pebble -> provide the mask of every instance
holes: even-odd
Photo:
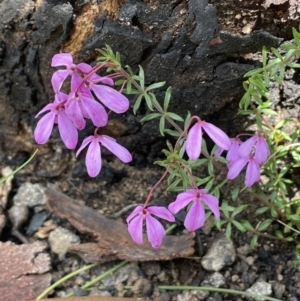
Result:
[[[199,301],[200,300],[207,300],[205,299],[209,296],[209,292],[207,291],[195,290],[191,290],[191,294],[197,297]]]
[[[238,248],[237,249],[237,253],[245,256],[249,255],[253,250],[249,244],[245,244],[245,245]]]
[[[210,286],[218,288],[225,284],[225,280],[224,276],[220,273],[219,272],[215,272],[206,279],[200,284],[203,286]]]
[[[95,296],[110,297],[112,296],[110,292],[108,291],[100,291],[97,287],[93,287],[89,294],[89,296]]]
[[[250,288],[246,290],[247,292],[252,293],[258,295],[270,296],[272,293],[272,285],[264,281],[260,280],[259,280],[253,284]],[[253,299],[259,301],[264,299],[259,298],[255,298]],[[250,300],[254,298],[248,298]]]
[[[40,205],[45,205],[46,203],[47,198],[45,192],[45,187],[40,184],[36,183],[37,184],[32,184],[28,182],[26,182],[20,186],[17,193],[14,197],[13,200],[14,204],[20,204],[28,206],[30,208]]]
[[[56,229],[50,232],[48,239],[52,252],[57,254],[60,260],[64,259],[65,256],[69,247],[73,244],[79,243],[80,242],[80,238],[76,235],[70,231],[62,227],[57,227]]]
[[[233,264],[236,258],[236,252],[234,248],[234,246],[231,240],[228,240],[225,236],[221,236],[214,241],[209,249],[203,258],[202,257],[201,263],[204,269],[208,271],[219,271],[225,266],[229,266]]]
[[[135,283],[132,288],[132,292],[133,292],[135,297],[140,297],[151,296],[152,292],[152,283],[150,280],[143,278],[139,278]]]
[[[114,273],[113,273],[110,275],[109,275],[103,279],[102,280],[103,285],[108,286],[116,286],[121,283],[127,280],[132,273],[138,273],[136,272],[140,269],[139,268],[136,263],[130,263],[132,264],[128,264],[122,267]]]
[[[170,297],[169,293],[165,292],[162,293],[158,296],[153,298],[153,301],[170,301]]]
[[[143,271],[144,271],[147,276],[149,276],[158,275],[161,271],[161,267],[159,263],[157,262],[152,261],[148,262],[142,262],[141,266]]]
[[[274,291],[275,297],[279,299],[282,299],[283,295],[286,290],[286,286],[283,284],[277,281],[275,281],[272,283],[272,287]]]

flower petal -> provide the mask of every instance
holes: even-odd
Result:
[[[128,230],[131,236],[135,243],[140,244],[144,243],[143,242],[143,217],[140,215],[137,216],[131,220],[128,226]]]
[[[205,220],[205,211],[200,201],[194,201],[193,205],[191,207],[188,212],[184,222],[184,225],[188,231],[194,231],[201,227],[204,224]]]
[[[226,158],[231,163],[238,160],[240,157],[238,152],[239,148],[239,146],[241,142],[239,139],[231,139],[232,143],[230,148],[227,153]]]
[[[253,159],[251,159],[248,164],[246,172],[245,180],[245,184],[247,187],[251,187],[254,183],[259,181],[260,179],[260,171],[259,166],[255,160]]]
[[[219,202],[219,200],[214,196],[209,194],[205,194],[201,196],[203,200],[214,214],[217,219],[220,217]]]
[[[85,95],[81,95],[81,101],[84,108],[87,113],[95,126],[98,127],[102,127],[106,125],[108,121],[108,115],[104,107],[98,102],[96,100]]]
[[[99,138],[98,138],[102,145],[104,146],[122,161],[125,163],[132,161],[132,157],[128,150],[127,149],[116,142],[115,139],[105,135],[100,135]]]
[[[64,81],[68,76],[69,75],[69,71],[67,70],[59,70],[55,72],[54,72],[51,79],[52,86],[54,90],[55,94],[56,93],[60,90],[62,85]]]
[[[202,124],[202,126],[205,131],[209,136],[215,143],[217,145],[221,148],[225,150],[229,150],[231,146],[231,143],[229,138],[226,133],[214,125],[210,123],[203,121]]]
[[[76,72],[74,72],[72,73],[71,82],[71,92],[76,93],[77,93],[80,87],[84,87],[83,80],[81,76]]]
[[[34,134],[35,139],[38,144],[45,144],[49,139],[50,135],[51,135],[56,115],[55,112],[51,111],[42,117],[37,124]]]
[[[91,88],[100,101],[111,110],[117,113],[122,113],[126,112],[129,108],[129,100],[123,95],[119,92],[110,87],[102,85],[90,84]]]
[[[90,77],[89,75],[88,81],[89,81],[93,83],[98,83],[100,82],[104,84],[112,86],[114,85],[114,81],[109,77],[102,77],[95,73],[93,73]]]
[[[137,215],[137,214],[143,210],[143,206],[137,206],[131,213],[128,217],[127,216],[126,222],[129,223],[133,217]]]
[[[194,160],[198,159],[198,156],[199,158],[201,152],[202,138],[202,128],[200,123],[198,121],[196,124],[192,126],[188,133],[187,138],[185,144],[185,149],[189,159]]]
[[[231,164],[229,169],[228,171],[227,178],[229,179],[233,179],[237,177],[240,173],[241,171],[247,163],[248,162],[248,158],[243,157],[239,159]]]
[[[147,208],[147,211],[150,213],[168,221],[173,222],[175,221],[175,217],[173,215],[169,210],[164,207],[156,206],[152,206]]]
[[[100,146],[97,140],[97,139],[94,138],[91,142],[88,148],[88,150],[86,156],[86,163],[87,171],[90,177],[95,177],[100,173],[102,165],[101,155],[101,151]]]
[[[61,138],[65,145],[68,149],[73,149],[76,147],[78,140],[78,133],[76,128],[70,119],[69,119],[64,111],[62,111],[58,113],[58,126]]]
[[[268,145],[266,141],[262,137],[258,137],[256,146],[255,155],[255,161],[259,164],[263,164],[268,158],[270,154],[269,146]]]
[[[76,68],[82,72],[83,73],[89,73],[93,68],[88,64],[84,63],[80,63],[76,65]]]
[[[50,110],[54,110],[56,107],[57,106],[53,103],[50,103],[46,105],[43,109],[39,111],[35,117],[36,118],[41,114],[45,112]]]
[[[253,146],[256,144],[257,140],[257,136],[253,136],[246,141],[242,143],[239,147],[239,148],[238,152],[239,156],[243,157],[247,157],[251,154]]]
[[[161,246],[163,237],[165,234],[165,230],[160,222],[150,215],[146,215],[146,226],[148,239],[151,244],[153,248],[158,248]]]
[[[176,200],[168,205],[168,210],[174,214],[175,214],[185,207],[191,202],[196,199],[196,196],[190,193],[185,192],[178,194]]]
[[[76,158],[82,150],[94,139],[96,138],[94,136],[90,136],[86,138],[85,138],[82,143],[82,144],[79,149],[78,149],[76,153]]]
[[[73,63],[73,59],[71,54],[69,53],[61,53],[53,56],[51,65],[52,67],[63,66],[71,66]]]
[[[82,113],[81,108],[77,99],[73,98],[72,98],[68,100],[68,105],[65,111],[67,115],[72,121],[77,129],[81,130],[85,127],[86,123]]]

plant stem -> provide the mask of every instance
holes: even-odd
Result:
[[[57,281],[41,293],[36,299],[36,301],[40,300],[47,296],[48,292],[49,293],[55,288],[69,279],[77,275],[82,272],[90,269],[98,265],[100,263],[95,263],[83,267],[65,276]]]

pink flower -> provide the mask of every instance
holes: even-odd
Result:
[[[231,145],[229,137],[220,129],[212,124],[204,121],[199,121],[194,125],[192,126],[188,133],[185,145],[185,148],[188,156],[191,160],[195,160],[199,157],[201,152],[202,138],[202,127],[212,140],[221,148],[225,150],[229,149]]]
[[[41,118],[37,124],[34,134],[35,139],[38,144],[44,144],[48,141],[52,131],[54,124],[58,124],[58,128],[60,133],[61,138],[65,145],[69,149],[73,149],[76,147],[78,140],[78,133],[76,128],[72,122],[68,117],[65,112],[65,108],[64,104],[66,101],[68,96],[62,92],[58,92],[55,96],[54,102],[47,105],[35,116],[38,117],[43,112],[50,111]]]
[[[90,177],[96,177],[100,173],[102,165],[101,154],[101,150],[100,145],[104,146],[125,163],[131,162],[132,157],[128,150],[116,142],[116,140],[108,136],[104,135],[99,135],[95,134],[84,139],[81,146],[76,153],[76,158],[82,150],[89,144],[90,144],[87,151],[86,158],[86,163],[87,171]]]
[[[231,146],[227,153],[226,158],[229,161],[228,166],[229,167],[231,166],[233,162],[234,162],[240,158],[240,156],[238,152],[240,144],[242,143],[240,139],[238,138],[232,138],[231,140],[230,138],[231,144]]]
[[[75,91],[70,93],[66,107],[66,113],[73,122],[77,128],[81,130],[85,127],[86,123],[85,118],[91,119],[93,123],[96,127],[102,127],[106,125],[108,120],[108,115],[104,107],[97,101],[93,97],[93,96],[88,88],[86,88],[81,77],[77,74],[73,74],[71,85],[71,91]]]
[[[230,165],[227,176],[228,179],[233,179],[237,177],[240,173],[246,164],[248,164],[246,172],[245,183],[246,187],[251,187],[254,183],[259,181],[260,179],[260,171],[259,164],[256,160],[254,156],[251,154],[247,157],[241,157]]]
[[[143,206],[137,206],[131,214],[130,214],[126,220],[128,224],[128,230],[131,236],[135,243],[139,244],[143,244],[143,225],[144,219],[146,222],[146,227],[148,239],[151,244],[153,248],[159,248],[162,243],[162,240],[165,234],[165,230],[160,222],[151,215],[153,215],[171,222],[174,222],[175,220],[174,216],[164,207],[153,206],[146,208],[141,207]]]
[[[86,63],[74,64],[73,61],[72,55],[69,53],[61,53],[53,56],[51,66],[54,67],[60,66],[64,66],[67,68],[63,70],[59,70],[54,73],[51,80],[54,91],[57,93],[60,89],[65,79],[70,75],[72,76],[78,72],[82,73],[87,74],[92,70],[92,67]]]
[[[202,227],[205,221],[205,211],[203,206],[203,202],[211,209],[217,219],[220,217],[219,205],[218,207],[219,202],[217,198],[212,195],[207,193],[205,189],[189,189],[185,192],[181,193],[177,196],[176,200],[169,205],[168,208],[173,214],[175,214],[182,209],[192,203],[192,204],[187,214],[184,222],[184,226],[190,231],[194,231],[199,228]]]
[[[127,111],[129,109],[129,105],[130,105],[129,101],[124,95],[112,88],[102,84],[101,85],[95,84],[100,82],[105,84],[112,85],[113,85],[113,82],[111,78],[106,77],[102,77],[96,74],[94,74],[88,78],[87,81],[88,88],[92,90],[99,100],[107,107],[111,110],[117,113],[123,113]]]
[[[253,151],[255,160],[258,164],[263,164],[268,158],[270,154],[270,151],[267,143],[264,139],[263,137],[256,135],[246,141],[242,143],[239,147],[238,154],[242,157],[248,157]]]

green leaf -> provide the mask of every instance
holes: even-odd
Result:
[[[177,137],[181,136],[180,135],[177,131],[169,129],[164,129],[164,133],[165,133],[172,136]]]
[[[169,112],[165,114],[174,120],[182,122],[184,121],[183,118],[178,115],[174,113]]]
[[[268,210],[269,210],[269,207],[263,206],[265,207],[258,208],[255,213],[257,214],[255,215],[259,215],[262,214]]]
[[[242,232],[246,232],[246,230],[242,224],[234,220],[232,222],[237,229]]]
[[[245,220],[242,220],[240,221],[242,225],[243,225],[246,230],[254,230],[253,226],[251,225],[249,221]]]
[[[152,111],[153,111],[153,107],[152,102],[150,96],[146,93],[144,94],[143,95],[146,101],[148,108]]]
[[[139,73],[140,81],[140,85],[143,91],[144,89],[145,91],[145,82],[144,71],[142,67],[142,66],[139,65]]]
[[[168,112],[167,111],[171,97],[172,89],[173,88],[169,87],[168,88],[166,91],[164,100],[163,109],[164,107],[164,112]]]
[[[234,217],[239,214],[247,208],[249,206],[246,204],[244,205],[242,205],[235,209],[231,216],[232,217]]]
[[[161,116],[161,114],[159,113],[152,113],[142,118],[140,121],[140,122],[144,123],[143,122],[152,120],[156,118]]]
[[[206,183],[211,180],[211,176],[207,176],[209,177],[201,178],[195,177],[196,182],[198,186],[200,186]]]
[[[140,106],[143,96],[144,95],[139,95],[134,105],[133,110],[133,112],[135,115]]]
[[[230,223],[228,223],[226,228],[225,235],[227,239],[230,239],[231,235],[231,230],[232,228]]]
[[[257,246],[258,240],[258,235],[254,235],[251,241],[250,245],[253,249],[254,248]]]
[[[210,176],[214,176],[214,166],[212,161],[209,161],[208,164],[208,173]]]
[[[268,219],[264,220],[258,227],[257,230],[260,231],[265,231],[270,225],[273,221],[274,220]]]
[[[236,186],[238,187],[235,187],[231,194],[232,194],[232,200],[235,201],[236,201],[240,191],[240,187]]]
[[[161,116],[159,124],[159,129],[162,136],[164,136],[165,124],[165,120],[164,116]]]
[[[184,123],[184,128],[186,128],[191,118],[191,114],[189,110],[188,112]]]
[[[208,192],[210,190],[214,183],[214,178],[213,178],[206,184],[205,188]]]
[[[159,88],[165,85],[166,82],[164,81],[165,82],[160,82],[149,85],[145,90],[146,91],[148,91]]]

